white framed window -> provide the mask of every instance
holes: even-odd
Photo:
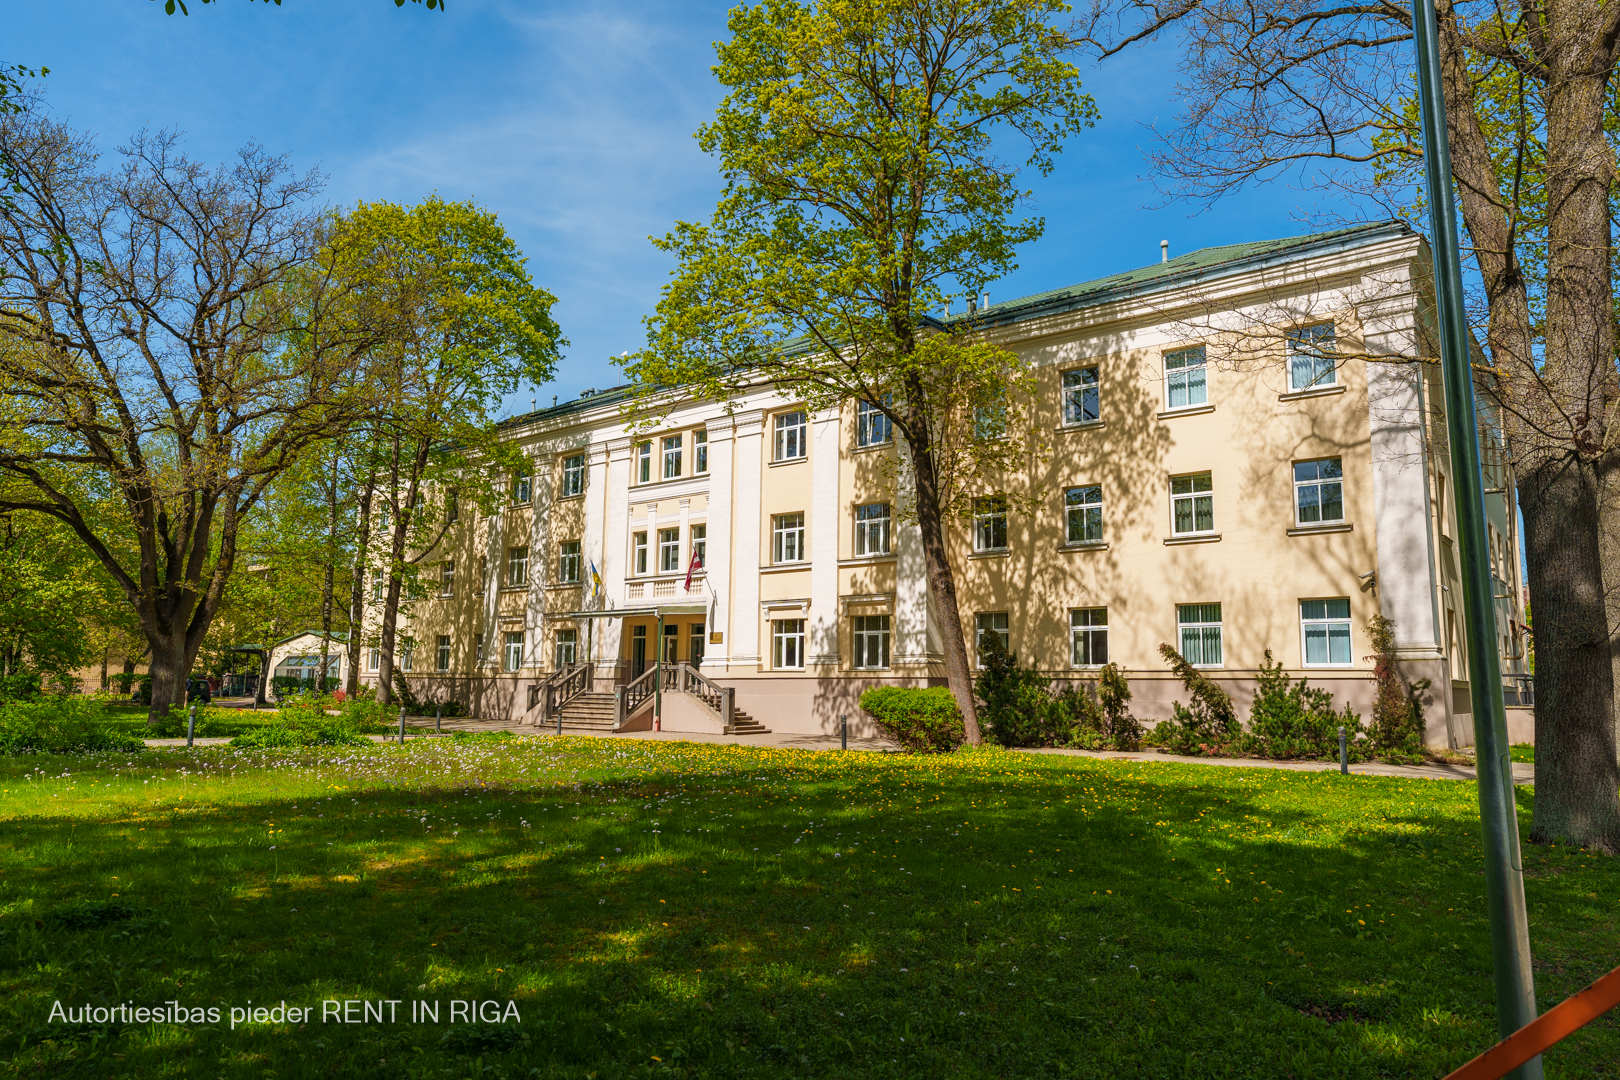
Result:
[[[1214,532],[1213,512],[1212,475],[1210,471],[1171,478],[1172,510],[1172,535],[1186,535]]]
[[[682,460],[684,439],[682,435],[665,436],[662,440],[662,478],[666,479],[679,478],[682,474]]]
[[[585,478],[585,454],[571,455],[563,460],[562,481],[560,495],[565,498],[583,494]]]
[[[974,499],[974,550],[980,552],[1007,550],[1007,502],[1005,496],[990,496]]]
[[[804,665],[804,653],[805,619],[778,619],[772,621],[773,661],[772,666],[776,669],[802,669]]]
[[[560,629],[556,632],[555,647],[555,665],[558,670],[576,663],[578,636],[578,629]]]
[[[974,414],[973,435],[976,440],[985,441],[1004,437],[1007,432],[1008,416],[1007,405],[1003,391],[996,399],[975,407]]]
[[[706,524],[697,524],[690,526],[689,533],[692,554],[696,560],[699,568],[706,568],[707,564],[706,557]]]
[[[413,667],[413,660],[415,643],[413,638],[405,637],[400,640],[399,659],[399,669],[409,673]]]
[[[514,588],[524,586],[527,581],[528,546],[509,548],[507,572],[507,586]]]
[[[708,435],[706,429],[699,429],[693,433],[694,453],[694,474],[705,474],[709,472],[708,451]]]
[[[862,447],[885,445],[892,441],[892,421],[878,406],[862,398],[857,403],[857,446]]]
[[[388,584],[388,576],[379,573],[374,575],[372,585],[372,596],[373,602],[381,603],[386,599],[386,595]]]
[[[477,595],[483,596],[488,576],[488,557],[485,555],[480,555],[478,565]]]
[[[1103,505],[1101,485],[1087,485],[1065,489],[1064,497],[1066,524],[1066,542],[1072,544],[1095,543],[1103,540]]]
[[[436,648],[436,670],[442,672],[448,671],[450,667],[451,650],[450,635],[437,635]]]
[[[454,560],[446,560],[440,567],[440,585],[439,596],[444,597],[454,597],[455,565]]]
[[[637,457],[636,474],[638,483],[650,483],[652,476],[652,445],[650,441],[644,441],[637,445]]]
[[[648,574],[648,534],[645,530],[632,534],[632,562],[635,574]]]
[[[1221,603],[1205,604],[1177,605],[1177,617],[1181,655],[1193,666],[1206,667],[1219,667],[1223,664]]]
[[[522,665],[525,635],[523,631],[510,631],[503,634],[503,669],[508,672],[517,672]]]
[[[380,670],[381,649],[376,646],[371,646],[368,651],[369,652],[367,666],[369,671],[375,672]]]
[[[1107,609],[1102,607],[1092,608],[1070,609],[1071,666],[1078,668],[1102,667],[1108,663]]]
[[[475,665],[482,666],[485,656],[485,639],[481,633],[475,640]]]
[[[689,624],[689,662],[695,668],[700,668],[705,654],[705,646],[706,632],[704,622]]]
[[[661,573],[680,571],[680,531],[677,527],[658,530],[658,546],[659,568]]]
[[[1205,347],[1201,345],[1166,353],[1164,358],[1166,389],[1166,408],[1170,410],[1205,405],[1208,401],[1206,355]]]
[[[1344,517],[1342,462],[1338,457],[1294,463],[1294,487],[1295,523],[1301,527],[1343,521]]]
[[[775,461],[796,460],[807,456],[807,414],[801,410],[776,415],[774,419],[775,443]]]
[[[559,584],[578,584],[582,577],[582,557],[580,541],[563,541],[559,545],[558,575],[557,579]]]
[[[532,487],[532,476],[526,472],[514,474],[512,482],[512,500],[514,504],[526,504],[531,501]]]
[[[1099,369],[1094,366],[1064,372],[1062,376],[1062,405],[1064,425],[1071,426],[1097,422],[1100,418],[1100,392]]]
[[[773,540],[772,547],[773,563],[778,564],[799,562],[805,559],[804,538],[804,513],[775,515],[772,520],[773,526]]]
[[[855,556],[884,555],[891,553],[891,509],[888,503],[875,503],[857,506],[855,516]]]
[[[1350,602],[1348,598],[1300,600],[1302,651],[1305,666],[1348,666],[1353,663],[1351,639]]]
[[[854,648],[853,667],[864,670],[887,669],[890,665],[890,615],[870,615],[853,617],[853,634]]]
[[[1295,392],[1337,385],[1337,368],[1334,324],[1330,322],[1295,330],[1288,335],[1288,362],[1290,390]]]
[[[1004,648],[1010,649],[1009,617],[1007,612],[978,613],[975,624],[976,634],[975,641],[977,661],[979,667],[984,667],[986,641],[986,635],[993,634],[998,635]]]

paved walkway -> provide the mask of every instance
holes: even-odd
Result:
[[[751,745],[819,751],[840,749],[840,739],[835,735],[812,735],[776,732],[743,736],[702,733],[658,732],[631,732],[614,735],[568,732],[572,735],[650,741]],[[1337,763],[1316,761],[1274,761],[1265,759],[1188,757],[1148,751],[1132,752],[1094,751],[1060,748],[1037,748],[1018,752],[1062,755],[1127,761],[1188,764],[1215,767],[1269,768],[1291,771],[1334,771]],[[1477,774],[1474,765],[1433,763],[1413,766],[1369,762],[1350,765],[1351,774],[1429,779],[1474,780]],[[441,720],[442,734],[458,732],[481,733],[504,731],[525,735],[549,735],[550,731],[509,721],[459,718]],[[898,752],[899,746],[886,738],[849,738],[849,750],[871,752]],[[407,738],[431,737],[434,733],[433,718],[407,716]],[[1515,784],[1533,784],[1534,764],[1513,763]],[[149,747],[185,746],[185,738],[146,739]],[[228,743],[228,738],[196,738],[195,745],[210,746]],[[386,742],[397,739],[397,735],[374,735],[373,741]]]

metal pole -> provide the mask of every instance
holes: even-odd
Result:
[[[398,722],[399,728],[398,739],[400,744],[403,745],[405,741],[405,708],[402,704],[399,711],[399,718]]]
[[[435,734],[442,733],[442,704],[436,708],[435,725]]]
[[[847,738],[848,729],[847,720],[847,714],[841,714],[841,750],[847,751],[848,747]]]
[[[187,744],[188,748],[193,747],[196,716],[196,705],[191,705],[189,711],[187,729]]]
[[[1341,724],[1338,729],[1339,753],[1339,758],[1341,775],[1348,775],[1348,762],[1346,728]]]
[[[1461,561],[1466,643],[1476,749],[1486,892],[1491,933],[1498,1031],[1505,1037],[1537,1018],[1521,855],[1495,627],[1495,606],[1488,565],[1484,497],[1468,328],[1465,313],[1434,0],[1413,0],[1413,20],[1428,199],[1430,209],[1438,327]],[[1540,1080],[1544,1072],[1538,1056],[1507,1075],[1521,1080]]]

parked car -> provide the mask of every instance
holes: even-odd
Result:
[[[213,696],[209,680],[198,678],[187,678],[187,695],[190,700],[200,700],[204,704],[210,704]]]

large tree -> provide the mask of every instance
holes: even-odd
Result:
[[[523,382],[548,382],[565,341],[550,314],[555,296],[531,283],[524,260],[494,214],[469,203],[446,202],[434,197],[412,208],[384,202],[361,204],[344,215],[335,230],[342,250],[350,254],[349,270],[370,303],[390,312],[391,335],[374,348],[374,365],[385,392],[365,427],[360,488],[362,566],[387,577],[381,604],[379,702],[392,700],[399,609],[419,563],[433,554],[450,523],[453,501],[488,505],[504,479],[498,466],[514,461],[512,448],[496,436],[495,413],[503,397]],[[361,626],[358,592],[352,622]]]
[[[956,380],[933,380],[924,342],[948,328],[938,320],[951,294],[978,295],[984,284],[1014,269],[1015,248],[1042,235],[1043,219],[1021,215],[1028,195],[1019,169],[1048,173],[1065,140],[1090,123],[1095,110],[1068,58],[1076,43],[1052,22],[1066,8],[1056,0],[832,0],[813,5],[766,0],[730,13],[731,39],[719,45],[716,74],[729,93],[697,138],[718,160],[727,186],[710,223],[681,223],[658,244],[680,262],[649,324],[649,346],[626,365],[651,402],[672,385],[726,398],[763,382],[820,409],[864,399],[884,412],[904,441],[932,608],[939,621],[946,673],[973,742],[979,741],[970,662],[948,555],[949,486],[941,471],[942,425],[962,422],[972,399],[1021,374],[1014,358],[999,349],[947,346]]]
[[[1531,600],[1536,614],[1536,799],[1531,837],[1539,841],[1565,840],[1620,854],[1616,683],[1620,662],[1620,375],[1616,367],[1613,283],[1616,135],[1620,128],[1611,77],[1620,54],[1620,5],[1592,0],[1558,0],[1513,6],[1439,0],[1440,53],[1454,181],[1470,247],[1483,345],[1497,376],[1481,387],[1499,405],[1524,517]],[[1316,4],[1307,0],[1259,8],[1242,0],[1097,0],[1090,38],[1103,56],[1162,34],[1176,35],[1180,49],[1179,112],[1152,154],[1157,173],[1171,195],[1213,201],[1249,183],[1289,176],[1392,206],[1420,209],[1421,145],[1415,126],[1410,9],[1395,3]]]
[[[285,161],[250,145],[229,167],[209,168],[184,156],[172,135],[139,133],[120,152],[121,161],[109,169],[89,138],[30,109],[0,121],[0,161],[13,187],[0,209],[0,385],[7,406],[0,418],[0,473],[8,478],[0,510],[26,510],[53,517],[73,531],[120,587],[149,642],[154,720],[183,698],[186,678],[237,564],[239,530],[275,478],[312,444],[342,431],[367,410],[363,366],[373,325],[337,274],[323,233],[326,217],[313,204],[319,177],[292,174]]]

